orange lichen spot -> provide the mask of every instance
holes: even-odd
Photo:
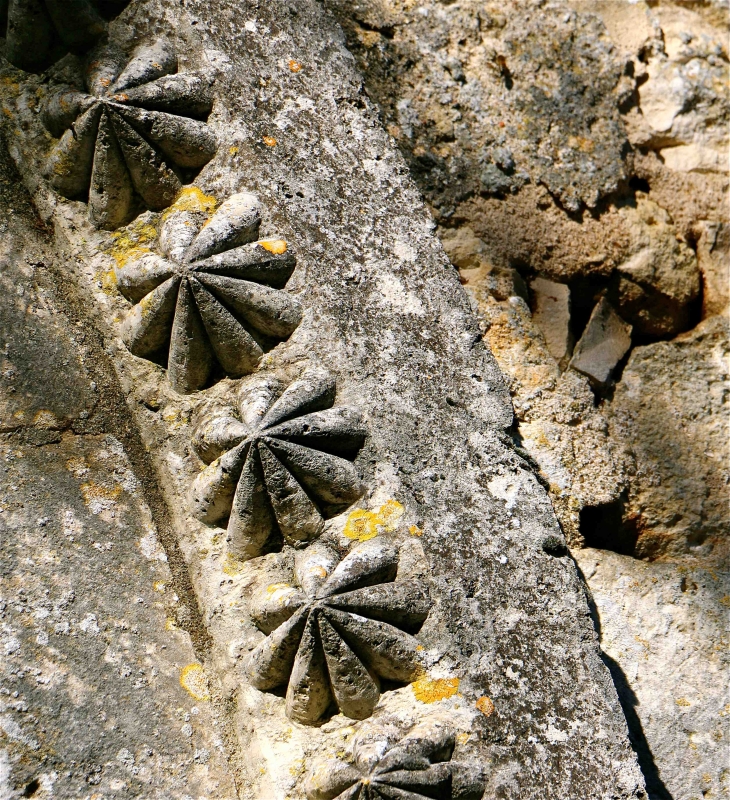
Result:
[[[418,679],[411,684],[415,696],[420,702],[427,703],[433,703],[451,697],[457,693],[460,681],[459,678],[432,678],[425,676]]]
[[[186,666],[182,669],[179,680],[181,685],[195,700],[204,701],[210,700],[209,686],[207,677],[202,665],[198,663],[194,663]]]
[[[398,522],[405,512],[404,506],[394,499],[390,499],[383,504],[378,511],[368,511],[364,509],[354,509],[348,516],[343,533],[347,538],[365,541],[377,536],[380,528],[390,533],[396,529]]]
[[[231,146],[229,149],[229,153],[234,156],[238,154],[239,150],[240,149],[236,146]]]
[[[258,242],[260,246],[272,254],[281,255],[287,251],[287,242],[284,240],[278,239],[276,240],[262,240]]]
[[[291,72],[296,73],[300,72],[302,68],[302,64],[294,59],[289,59],[288,66]]]
[[[412,524],[409,528],[409,532],[412,536],[421,537],[423,534],[423,530],[417,526]]]
[[[476,708],[481,712],[487,717],[491,716],[495,712],[495,707],[493,701],[487,696],[482,696],[476,700]]]
[[[128,101],[129,99],[128,95],[125,93],[121,93],[113,95],[111,99],[115,101],[120,103],[124,103]]]
[[[111,85],[111,79],[109,78],[103,78],[99,80],[99,83],[105,88]]]
[[[675,700],[676,705],[680,706],[681,707],[690,707],[691,703],[685,698],[679,698]]]
[[[266,136],[262,138],[264,143],[265,144],[270,147],[273,147],[277,145],[277,141],[274,137],[270,136]]]

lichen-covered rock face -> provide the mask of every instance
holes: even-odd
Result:
[[[295,721],[313,725],[334,705],[344,716],[363,720],[371,715],[380,697],[382,680],[407,684],[417,675],[419,668],[419,642],[407,631],[417,631],[426,619],[432,605],[425,586],[418,580],[397,580],[398,548],[381,537],[355,545],[339,564],[337,553],[325,544],[314,544],[298,555],[295,562],[294,584],[283,582],[260,587],[252,602],[252,614],[258,628],[269,635],[255,648],[249,660],[248,674],[253,685],[264,692],[286,685],[286,715]]]
[[[168,42],[163,39],[137,47],[129,59],[114,45],[103,45],[88,57],[84,72],[85,92],[69,85],[60,85],[46,98],[41,111],[43,122],[52,135],[60,138],[49,155],[45,173],[54,189],[67,198],[88,200],[90,221],[97,227],[112,230],[129,221],[135,211],[146,208],[159,211],[172,204],[184,181],[198,172],[215,155],[217,140],[204,121],[213,107],[212,76],[203,72],[177,73],[177,53]]]
[[[329,372],[311,367],[287,387],[274,375],[267,375],[242,385],[239,391],[240,408],[219,408],[203,413],[194,433],[194,445],[202,459],[212,463],[200,473],[192,488],[191,501],[195,516],[210,525],[228,518],[228,541],[231,554],[239,560],[251,559],[281,544],[281,538],[292,546],[301,547],[316,539],[323,531],[325,519],[343,511],[360,497],[365,490],[358,472],[351,460],[363,445],[366,434],[358,409],[347,406],[335,406],[335,380]]]
[[[159,240],[161,255],[151,252],[127,263],[116,272],[117,286],[126,298],[135,303],[123,322],[122,335],[131,353],[144,358],[166,357],[171,385],[179,392],[188,393],[202,388],[208,383],[216,368],[234,378],[253,372],[266,350],[292,333],[301,320],[301,308],[296,299],[280,289],[287,283],[296,263],[294,252],[283,239],[255,240],[260,226],[259,203],[252,194],[238,193],[227,199],[209,220],[200,212],[171,210],[162,224]]]
[[[66,52],[81,52],[94,44],[106,31],[106,18],[122,10],[128,0],[48,0],[4,0],[0,5],[0,25],[6,36],[5,56],[12,64],[22,69],[36,71],[43,68]]]
[[[443,800],[480,800],[485,788],[473,766],[452,760],[456,736],[446,717],[435,715],[405,731],[385,720],[361,728],[352,741],[352,763],[338,758],[321,758],[311,766],[304,786],[308,800],[388,800],[395,798],[406,800],[424,800],[428,798],[439,798]]]

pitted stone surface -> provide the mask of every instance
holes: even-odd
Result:
[[[90,220],[97,228],[114,229],[127,222],[142,208],[161,210],[172,203],[186,178],[195,174],[212,158],[218,144],[204,121],[212,109],[212,75],[200,72],[177,73],[177,54],[170,44],[160,40],[151,45],[137,46],[128,62],[120,48],[104,44],[87,57],[83,73],[86,93],[71,85],[59,85],[45,100],[40,114],[51,135],[61,138],[49,154],[46,172],[52,186],[64,197],[88,199]]]
[[[255,370],[263,354],[279,340],[287,338],[301,321],[301,308],[296,299],[278,290],[286,284],[296,263],[295,255],[285,241],[279,239],[255,241],[260,226],[260,215],[256,198],[247,193],[238,193],[228,198],[209,219],[201,212],[172,210],[165,216],[159,239],[160,255],[148,251],[116,272],[117,286],[125,297],[136,304],[126,315],[122,335],[131,352],[139,357],[166,359],[171,385],[178,391],[187,393],[203,388],[216,371],[238,378]]]
[[[290,718],[305,724],[315,724],[333,704],[347,717],[362,719],[370,716],[380,697],[381,680],[408,683],[419,672],[418,641],[406,631],[419,630],[432,606],[426,588],[421,582],[407,579],[397,581],[398,549],[381,537],[354,546],[338,564],[337,552],[325,545],[312,545],[297,557],[295,564],[295,586],[283,582],[260,587],[253,601],[251,611],[257,626],[269,636],[258,645],[251,655],[248,670],[252,685],[264,691],[287,685],[286,712]]]
[[[365,490],[356,467],[350,461],[362,447],[366,434],[358,409],[347,406],[334,406],[336,384],[333,376],[325,370],[310,367],[288,386],[270,374],[241,385],[239,391],[240,409],[220,407],[203,414],[195,430],[194,443],[199,454],[209,465],[196,479],[191,491],[191,502],[196,518],[213,525],[228,518],[227,528],[229,551],[236,559],[245,560],[281,546],[282,537],[288,544],[301,547],[316,539],[323,531],[325,520],[341,512],[358,499]]]

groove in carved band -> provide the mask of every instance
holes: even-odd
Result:
[[[305,784],[305,790],[309,800],[412,800],[478,800],[484,792],[484,785],[477,769],[472,765],[451,761],[455,745],[455,732],[443,716],[426,720],[414,726],[404,735],[393,725],[383,724],[358,731],[353,741],[353,763],[348,763],[338,758],[320,759],[311,766]]]
[[[124,320],[121,333],[131,353],[151,359],[166,351],[169,377],[174,390],[187,393],[200,389],[208,383],[217,365],[230,377],[240,377],[253,371],[265,351],[290,335],[301,321],[301,307],[294,298],[278,288],[285,285],[296,263],[295,255],[282,239],[255,241],[260,222],[259,205],[254,195],[239,193],[227,199],[209,221],[195,212],[171,211],[162,226],[159,243],[163,255],[147,253],[116,271],[117,284],[121,293],[135,304]]]
[[[53,188],[69,199],[88,199],[90,220],[96,227],[112,230],[129,221],[137,209],[162,210],[173,202],[183,183],[193,177],[215,154],[218,142],[205,122],[212,108],[212,77],[200,72],[177,73],[177,55],[170,44],[161,39],[153,45],[139,46],[128,62],[122,52],[108,44],[90,54],[85,73],[86,93],[67,85],[58,87],[44,102],[41,111],[42,120],[50,133],[60,139],[50,153],[45,172]]]
[[[197,478],[192,488],[192,504],[195,515],[204,522],[214,524],[228,518],[228,541],[231,554],[243,561],[272,549],[278,537],[295,546],[302,546],[321,535],[325,519],[343,511],[363,494],[363,488],[358,471],[351,461],[362,446],[366,433],[357,409],[350,407],[332,407],[335,399],[335,381],[328,372],[311,367],[285,389],[275,376],[262,376],[259,380],[244,387],[239,409],[225,408],[205,414],[196,427],[193,444],[203,460],[211,463]]]
[[[380,697],[381,679],[406,683],[419,673],[418,642],[409,632],[418,632],[429,612],[432,603],[424,586],[417,580],[397,580],[398,552],[395,546],[378,538],[356,545],[338,565],[337,553],[321,543],[315,543],[297,555],[294,575],[297,585],[283,583],[261,587],[252,599],[252,614],[258,627],[268,635],[251,654],[247,670],[252,684],[263,692],[287,685],[286,713],[293,720],[308,724],[316,723],[333,705],[350,718],[363,719],[371,715]]]
[[[80,52],[92,46],[106,31],[106,17],[119,13],[127,5],[127,0],[45,0],[0,0],[0,28],[6,35],[5,57],[15,66],[25,70],[36,71],[40,70],[67,52]]]

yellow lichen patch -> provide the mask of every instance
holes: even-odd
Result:
[[[158,233],[156,227],[148,222],[137,220],[124,229],[112,234],[113,243],[109,251],[120,269],[129,261],[138,258],[152,250],[146,245],[156,240]]]
[[[48,429],[54,429],[60,427],[60,422],[56,416],[51,410],[41,409],[33,416],[33,424],[38,427]]]
[[[89,473],[89,468],[84,458],[82,457],[73,457],[68,459],[65,463],[67,470],[72,473],[74,477],[79,478]]]
[[[224,563],[222,568],[224,573],[232,577],[238,575],[243,567],[245,563],[235,559],[230,553],[226,554]]]
[[[681,707],[690,707],[691,703],[685,698],[680,698],[675,700],[676,705],[680,706]]]
[[[412,683],[413,692],[417,700],[424,703],[433,703],[451,697],[457,693],[460,683],[459,678],[431,678],[427,676],[423,676]]]
[[[423,534],[423,530],[417,526],[412,524],[409,528],[409,532],[412,536],[421,537]]]
[[[378,511],[368,511],[364,509],[354,509],[348,516],[343,533],[348,538],[364,541],[377,537],[380,528],[390,533],[396,529],[398,522],[405,512],[404,506],[394,499],[390,499],[383,504]]]
[[[270,147],[273,147],[277,145],[277,141],[274,137],[270,136],[266,136],[262,138],[264,143],[265,144]]]
[[[290,59],[288,63],[289,68],[291,72],[298,73],[302,68],[302,64],[294,59]]]
[[[730,595],[725,595],[720,599],[720,603],[726,606],[730,606]]]
[[[181,670],[180,679],[180,684],[195,700],[202,701],[210,700],[209,687],[208,680],[203,667],[198,663],[194,663],[188,665]]]
[[[85,505],[91,509],[93,513],[98,513],[95,508],[103,509],[116,502],[122,491],[121,486],[114,486],[110,488],[103,485],[92,482],[88,482],[81,485],[80,489],[84,499]]]
[[[178,626],[176,620],[171,617],[167,617],[165,625],[165,631],[173,631],[178,630]]]
[[[234,156],[238,154],[239,150],[240,149],[236,146],[231,146],[229,149],[229,153]]]
[[[166,585],[167,584],[163,581],[158,580],[158,581],[153,582],[153,590],[158,593],[164,593]]]
[[[182,188],[178,194],[174,202],[163,214],[163,218],[167,217],[172,213],[176,211],[186,211],[206,213],[211,213],[216,210],[217,201],[214,196],[204,194],[198,187],[192,186]]]
[[[262,240],[257,243],[266,250],[277,255],[281,255],[287,251],[287,245],[286,241],[279,239],[275,240]]]
[[[491,716],[495,712],[495,707],[493,701],[487,696],[481,696],[476,702],[476,708],[481,712],[487,717]]]

